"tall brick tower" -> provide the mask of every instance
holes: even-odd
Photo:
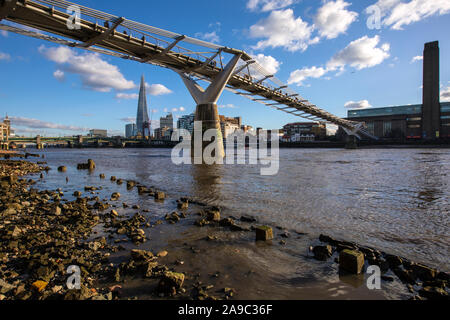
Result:
[[[439,41],[426,43],[424,48],[423,61],[423,94],[422,117],[422,139],[427,140],[433,140],[439,138],[440,134],[440,91],[439,82],[440,78],[439,63]]]

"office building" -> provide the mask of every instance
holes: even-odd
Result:
[[[125,125],[125,137],[128,138],[135,137],[136,135],[136,124],[132,123]]]
[[[166,117],[161,117],[160,120],[160,128],[162,128],[166,127],[170,129],[173,129],[174,127],[173,117],[172,113],[168,113]]]
[[[99,129],[93,129],[89,131],[89,136],[92,137],[99,137],[97,138],[103,137],[107,137],[107,130]]]
[[[147,101],[145,84],[145,80],[143,74],[141,78],[139,97],[138,102],[138,107],[136,121],[136,136],[146,137],[150,135],[150,122],[148,114]]]

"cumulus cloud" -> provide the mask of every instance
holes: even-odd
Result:
[[[132,94],[126,93],[117,93],[115,97],[117,98],[115,99],[127,100],[131,100],[138,99],[139,95],[135,93],[130,93]]]
[[[447,89],[441,90],[440,97],[440,101],[443,102],[450,102],[450,85],[449,87],[445,88]]]
[[[418,61],[422,61],[423,60],[423,56],[416,56],[412,58],[411,63],[413,63]]]
[[[318,67],[314,66],[310,68],[305,68],[296,70],[291,73],[288,82],[288,84],[296,84],[299,86],[303,85],[303,81],[308,78],[318,78],[322,77],[326,72],[327,74],[327,70],[321,67]]]
[[[335,38],[339,35],[346,32],[350,25],[357,19],[358,15],[356,12],[350,11],[346,8],[351,5],[351,4],[342,0],[338,0],[336,1],[331,1],[326,3],[319,9],[315,18],[315,26],[318,28],[320,36],[329,39]]]
[[[220,105],[217,107],[222,108],[227,108],[234,109],[239,108],[233,104],[227,104],[225,105]]]
[[[179,110],[181,112],[185,111],[185,108],[184,107],[180,107]]]
[[[136,87],[135,83],[126,79],[122,74],[117,66],[112,65],[101,59],[100,55],[96,53],[78,53],[74,50],[70,48],[61,46],[59,47],[50,47],[48,48],[43,45],[39,47],[39,52],[44,55],[47,59],[56,63],[62,71],[79,75],[83,84],[83,86],[89,89],[101,92],[109,92],[113,89],[118,90],[125,90],[132,89]]]
[[[216,31],[212,31],[212,32],[201,33],[201,32],[195,34],[195,37],[199,38],[212,43],[219,43],[220,41],[220,37],[218,36]]]
[[[290,84],[296,84],[299,86],[303,85],[303,81],[309,78],[319,78],[330,72],[338,70],[342,73],[347,65],[348,65],[358,70],[373,67],[381,63],[391,55],[389,53],[390,47],[389,43],[385,43],[379,46],[380,40],[378,35],[371,38],[365,36],[352,42],[332,57],[327,63],[326,67],[313,67],[296,70],[291,73],[288,82]]]
[[[120,120],[127,123],[136,123],[136,117],[124,117],[126,118],[121,118]]]
[[[356,40],[351,42],[348,46],[338,53],[328,62],[327,66],[330,70],[334,70],[338,68],[344,68],[347,64],[359,70],[372,67],[381,63],[390,56],[389,52],[390,46],[387,42],[380,46],[382,47],[377,47],[380,41],[378,34],[372,38],[365,36]]]
[[[368,100],[363,100],[359,101],[349,101],[346,103],[345,103],[344,107],[350,109],[363,109],[373,107],[369,104]]]
[[[8,32],[4,30],[0,30],[0,35],[4,37],[8,37]]]
[[[20,117],[10,117],[11,123],[14,126],[30,128],[35,129],[55,129],[67,131],[74,131],[79,132],[83,131],[87,131],[90,129],[81,127],[68,125],[59,124],[50,122],[42,121],[37,119]]]
[[[259,54],[252,56],[255,61],[267,71],[272,75],[276,74],[279,70],[281,63],[273,57],[271,56],[267,56],[263,54]]]
[[[53,75],[57,80],[61,82],[65,80],[65,73],[62,71],[58,69],[53,73]]]
[[[6,60],[4,61],[9,60],[11,59],[9,58],[11,58],[9,54],[0,52],[0,60]]]
[[[284,8],[290,6],[298,1],[296,0],[248,0],[247,4],[247,8],[251,10],[252,11],[256,11],[258,10],[263,12],[275,10]]]
[[[268,17],[251,26],[249,34],[251,38],[262,38],[265,40],[260,40],[253,48],[258,50],[270,47],[274,48],[278,47],[282,47],[287,50],[293,52],[300,50],[305,51],[310,43],[311,45],[311,35],[313,31],[313,26],[311,26],[300,17],[295,17],[292,9],[287,9],[285,10],[280,10],[272,11]]]
[[[383,19],[382,24],[395,30],[402,30],[403,27],[435,15],[444,15],[450,13],[450,1],[446,0],[412,0],[407,2],[400,0],[378,0],[375,4],[381,11]]]
[[[170,94],[173,92],[162,84],[150,84],[146,83],[146,88],[149,95],[157,96],[162,95]]]

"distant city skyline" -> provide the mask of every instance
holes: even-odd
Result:
[[[141,3],[141,11],[124,3],[113,3],[103,0],[79,0],[80,4],[111,13],[115,12],[134,20],[249,52],[262,65],[295,90],[318,106],[341,117],[345,117],[348,109],[392,106],[422,103],[422,65],[423,43],[439,39],[441,50],[441,102],[450,101],[450,42],[446,31],[450,29],[450,4],[446,1],[429,1],[426,6],[419,6],[416,0],[371,1],[312,1],[238,0],[232,3],[211,3],[205,0],[199,0],[197,6],[209,9],[207,18],[187,3],[179,2],[180,12],[173,12],[171,3]],[[151,119],[157,119],[169,112],[173,112],[175,122],[181,116],[190,114],[195,109],[195,104],[178,76],[170,70],[95,54],[78,49],[59,46],[51,43],[1,31],[0,36],[0,67],[4,76],[0,78],[0,118],[8,112],[17,135],[67,135],[86,134],[91,129],[107,129],[110,135],[123,135],[125,126],[135,116],[139,93],[138,79],[143,73],[147,80],[145,88],[150,99],[148,110]],[[285,124],[304,120],[226,92],[219,101],[219,112],[229,117],[241,116],[246,124],[269,129],[281,128]],[[367,27],[370,14],[368,8],[375,4],[381,9],[380,28]],[[167,11],[172,19],[167,20]]]

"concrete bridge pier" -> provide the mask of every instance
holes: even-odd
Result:
[[[346,139],[345,149],[356,149],[358,148],[357,141],[357,137],[353,135],[348,135],[347,134]]]
[[[194,121],[202,121],[202,127],[195,126],[191,144],[191,156],[194,160],[194,164],[204,164],[203,151],[214,142],[216,154],[211,155],[217,159],[224,159],[225,153],[223,142],[223,138],[220,125],[220,120],[218,112],[217,102],[223,91],[226,85],[232,76],[236,66],[242,54],[236,54],[228,63],[225,67],[212,81],[208,88],[205,90],[196,82],[184,73],[178,72],[191,95],[197,104]],[[204,133],[210,129],[216,130],[216,135],[217,139],[213,142],[209,141],[203,141]],[[202,139],[202,148],[194,148],[196,137]]]

